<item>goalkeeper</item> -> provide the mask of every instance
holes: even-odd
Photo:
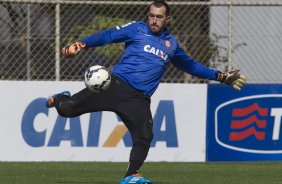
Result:
[[[150,98],[156,90],[169,63],[171,63],[179,69],[187,73],[206,79],[218,81],[228,85],[238,91],[247,84],[245,76],[239,73],[239,69],[228,72],[223,72],[209,68],[190,58],[182,49],[174,36],[168,31],[167,24],[171,21],[169,5],[163,1],[156,1],[148,6],[148,13],[147,22],[135,21],[121,26],[117,26],[88,36],[68,45],[62,49],[63,55],[67,57],[73,57],[85,49],[106,45],[112,43],[125,42],[125,49],[120,61],[112,68],[112,80],[109,88],[101,93],[93,93],[86,88],[71,96],[68,91],[62,92],[49,97],[46,104],[48,108],[55,107],[60,115],[66,117],[74,117],[79,116],[85,113],[101,111],[110,111],[114,112],[120,117],[130,133],[132,138],[133,146],[130,154],[128,167],[123,179],[121,179],[120,184],[134,183],[152,183],[149,179],[137,175],[137,172],[143,164],[147,156],[153,136],[152,128],[153,122],[150,107]]]

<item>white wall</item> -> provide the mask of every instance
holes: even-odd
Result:
[[[114,113],[108,112],[102,113],[101,125],[99,130],[95,129],[95,135],[92,128],[91,140],[97,139],[99,143],[95,146],[87,146],[89,134],[90,114],[86,114],[76,119],[61,119],[54,108],[50,109],[45,108],[44,103],[46,99],[49,95],[69,89],[73,93],[77,92],[84,87],[83,82],[46,82],[0,81],[0,99],[1,103],[0,110],[0,161],[127,161],[129,156],[130,147],[125,147],[125,143],[122,138],[116,146],[110,147],[103,146],[106,140],[117,125],[122,124]],[[152,161],[205,161],[205,143],[207,86],[194,84],[190,85],[180,84],[161,84],[157,92],[153,95],[151,108],[154,117],[156,117],[157,109],[163,113],[158,113],[159,119],[159,124],[161,127],[158,131],[167,133],[173,129],[166,129],[168,125],[176,127],[176,134],[167,134],[172,142],[177,141],[177,145],[167,146],[167,141],[157,141],[156,146],[151,148],[147,160]],[[50,145],[51,136],[60,140],[57,145]],[[58,133],[58,123],[66,122],[65,127],[60,129],[64,134]],[[67,132],[72,130],[74,133],[72,139],[66,138]],[[82,140],[82,144],[78,144],[80,136]],[[166,103],[171,105],[159,107]],[[81,126],[81,137],[79,129]],[[158,138],[159,133],[155,133]],[[39,143],[36,147],[35,142]],[[121,133],[116,132],[118,136]]]

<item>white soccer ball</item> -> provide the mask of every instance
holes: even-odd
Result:
[[[109,73],[105,67],[98,65],[94,65],[96,66],[92,66],[85,72],[85,76],[84,81],[87,88],[92,91],[96,93],[98,93],[105,90],[110,86],[111,78],[110,74]]]

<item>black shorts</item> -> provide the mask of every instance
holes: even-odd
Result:
[[[131,126],[140,127],[140,125],[144,126],[144,124],[152,124],[152,117],[150,107],[150,97],[144,95],[143,92],[137,90],[126,84],[123,80],[113,74],[112,76],[110,87],[106,90],[100,93],[96,93],[92,92],[86,88],[79,92],[75,94],[69,99],[65,100],[64,106],[68,106],[71,112],[71,117],[79,116],[85,113],[95,112],[100,111],[111,111],[116,113],[121,119],[129,130]],[[61,111],[57,107],[58,112]]]

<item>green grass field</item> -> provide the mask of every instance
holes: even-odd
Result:
[[[167,163],[145,163],[141,171],[144,176],[152,179],[154,184],[216,184],[282,184],[282,162],[247,162],[240,163],[236,162],[210,163]],[[63,184],[67,183],[72,184],[95,184],[99,183],[102,184],[106,183],[111,184],[113,183],[117,184],[119,180],[123,175],[128,164],[124,163],[85,162],[43,162],[29,163],[0,162],[0,183],[11,184],[9,183],[24,184],[31,184],[58,183]]]

